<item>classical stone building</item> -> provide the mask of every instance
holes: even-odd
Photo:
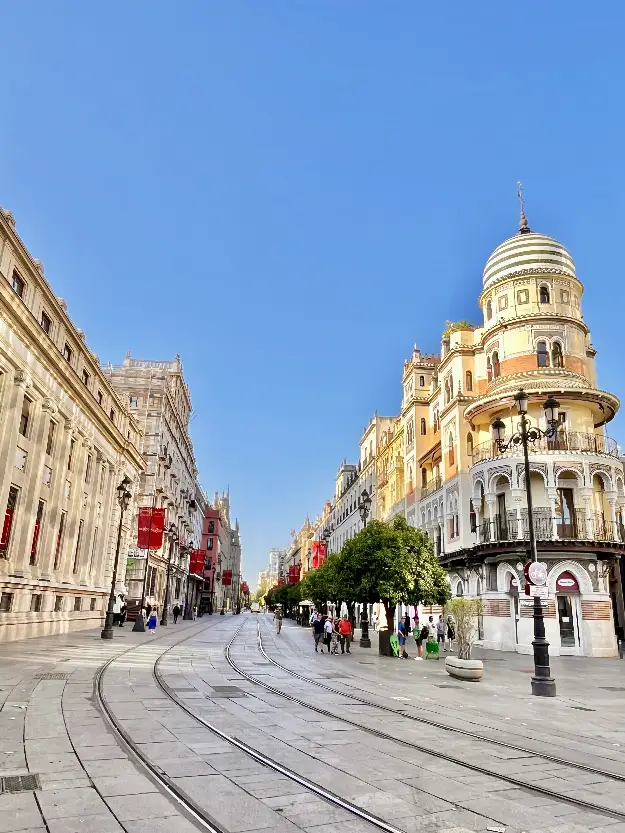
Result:
[[[14,219],[8,210],[0,210],[0,503],[5,509],[0,547],[0,637],[2,641],[97,626],[101,623],[110,590],[120,508],[116,500],[116,489],[125,476],[130,481],[131,507],[124,517],[117,591],[124,592],[125,557],[131,542],[138,478],[144,467],[139,427],[124,399],[118,395],[101,369],[97,357],[88,349],[83,331],[76,328],[67,312],[66,304],[53,293],[40,262],[32,258],[17,233]]]
[[[216,493],[214,499],[207,512],[207,516],[216,519],[214,530],[210,535],[214,541],[209,552],[212,556],[215,570],[211,593],[214,612],[231,610],[236,608],[242,577],[242,558],[239,522],[235,519],[234,526],[231,522],[230,513],[230,495],[228,491],[221,495]],[[230,584],[224,584],[223,577],[224,571],[229,571],[232,575]]]
[[[170,550],[171,554],[169,603],[183,604],[187,597],[187,580],[190,552],[200,544],[198,537],[201,533],[203,513],[197,505],[198,473],[189,428],[191,409],[190,391],[184,379],[182,364],[178,356],[172,361],[137,360],[128,353],[122,365],[107,365],[104,372],[140,427],[142,434],[142,451],[146,466],[138,487],[137,506],[165,508],[165,529],[173,528],[174,536],[165,535],[160,550],[150,551],[146,574],[145,560],[135,559],[127,576],[129,598],[134,602],[141,600],[143,579],[146,575],[146,600],[161,610],[165,599],[166,580]],[[137,529],[137,517],[135,509],[132,528]]]

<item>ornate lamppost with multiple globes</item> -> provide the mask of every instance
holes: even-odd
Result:
[[[168,626],[168,611],[170,592],[170,585],[172,558],[174,546],[178,539],[177,528],[175,524],[171,523],[167,531],[167,534],[169,538],[169,548],[164,601],[162,614],[160,622],[161,626]]]
[[[367,648],[371,648],[371,642],[368,629],[369,625],[368,610],[368,601],[365,601],[362,608],[361,617],[361,632],[360,647]],[[367,520],[369,514],[371,510],[372,499],[367,490],[365,488],[361,494],[358,505],[358,507],[364,528],[366,528]]]
[[[517,431],[506,441],[505,436],[505,423],[499,418],[492,423],[493,438],[498,450],[502,452],[520,445],[523,449],[525,486],[527,500],[530,560],[527,570],[531,583],[538,586],[544,586],[546,582],[546,571],[538,559],[533,514],[528,446],[544,438],[552,439],[557,433],[559,403],[551,395],[543,405],[547,426],[545,430],[532,426],[527,416],[529,401],[528,394],[521,388],[514,397],[520,420]],[[549,644],[546,638],[541,598],[535,591],[534,596],[533,616],[534,634],[533,644],[534,664],[535,668],[531,683],[532,695],[552,697],[556,695],[556,682],[551,676],[549,660]]]
[[[127,488],[131,482],[128,477],[124,477],[117,489],[117,498],[120,508],[120,514],[115,557],[111,582],[111,586],[104,628],[101,632],[101,639],[113,639],[114,633],[113,628],[115,597],[115,589],[117,577],[121,540],[123,516],[130,503],[131,495]]]

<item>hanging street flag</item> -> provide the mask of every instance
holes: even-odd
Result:
[[[189,566],[189,571],[191,574],[202,575],[204,570],[205,554],[203,550],[195,549],[192,553]]]
[[[230,570],[224,570],[222,574],[222,585],[226,586],[230,586],[232,583],[232,571]]]
[[[138,513],[138,527],[137,548],[148,550],[157,550],[161,548],[163,543],[163,535],[165,523],[165,508],[140,507]]]

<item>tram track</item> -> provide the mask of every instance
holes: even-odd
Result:
[[[231,655],[231,647],[243,626],[243,624],[226,647],[225,655],[229,664],[241,677],[271,693],[281,697],[288,701],[334,720],[342,722],[366,733],[381,739],[393,742],[462,767],[475,773],[507,782],[513,787],[531,791],[553,800],[568,804],[619,821],[625,821],[625,811],[602,805],[574,796],[564,794],[508,774],[500,773],[476,763],[472,763],[454,755],[394,736],[380,730],[375,729],[289,694],[263,680],[256,678],[239,667]],[[557,761],[563,766],[568,766],[618,781],[625,780],[622,776],[572,762],[545,755],[501,742],[506,747],[552,762]],[[270,659],[262,647],[262,639],[259,622],[257,625],[258,650],[272,664],[308,683],[317,685],[339,695],[350,697],[343,692],[293,672]],[[389,707],[379,706],[382,710],[391,712],[400,718],[407,716]],[[376,705],[354,695],[350,698],[369,706],[376,707]],[[472,738],[490,743],[490,739],[466,732]],[[450,729],[441,723],[437,728]],[[432,726],[437,724],[428,721]]]
[[[379,703],[375,703],[352,693],[346,692],[299,673],[288,668],[270,657],[264,649],[261,632],[260,623],[257,621],[258,635],[258,648],[261,655],[270,663],[276,667],[301,681],[375,709],[386,712],[398,717],[456,734],[512,751],[524,753],[558,765],[567,766],[594,775],[599,775],[607,779],[625,783],[625,775],[594,767],[580,762],[572,761],[527,747],[490,737],[465,729],[458,728],[420,715],[409,713]]]
[[[163,693],[184,712],[209,731],[275,773],[285,776],[316,796],[322,798],[331,805],[347,811],[355,817],[386,833],[405,833],[401,829],[306,778],[293,770],[227,733],[196,713],[168,686],[159,670],[160,664],[168,654],[188,641],[198,636],[197,632],[183,638],[165,649],[154,662],[152,671],[156,683]],[[132,647],[111,659],[98,669],[94,683],[94,689],[96,700],[107,723],[131,758],[139,763],[149,775],[174,802],[204,830],[210,833],[231,833],[220,824],[184,790],[144,753],[138,744],[134,742],[130,734],[120,723],[106,698],[104,690],[104,679],[106,672],[111,666],[134,650],[146,647],[140,645]],[[245,620],[232,637],[226,647],[227,652],[245,624]]]
[[[239,739],[232,736],[198,714],[177,695],[166,682],[160,669],[167,656],[187,642],[214,628],[214,624],[182,638],[162,651],[152,664],[152,673],[156,684],[166,697],[197,723],[219,738],[276,774],[284,776],[315,796],[386,833],[404,833],[402,829],[316,783]],[[232,655],[232,650],[238,637],[249,620],[244,620],[231,637],[224,648],[225,659],[236,674],[252,684],[294,703],[317,712],[333,720],[348,724],[357,729],[461,766],[476,773],[507,782],[514,786],[540,794],[552,800],[581,808],[596,815],[600,821],[602,817],[625,822],[625,812],[541,787],[511,776],[501,774],[461,759],[370,728],[288,694],[241,669]],[[180,807],[182,812],[208,833],[231,833],[219,823],[156,764],[151,761],[116,717],[104,693],[104,680],[107,670],[117,661],[145,645],[135,645],[111,659],[98,670],[94,684],[95,697],[107,722],[131,758],[139,763],[153,781]],[[257,645],[270,663],[312,684],[318,683],[285,668],[265,654],[258,624]],[[382,707],[398,716],[406,716],[393,709]],[[319,684],[345,697],[344,692]],[[351,699],[359,699],[368,706],[376,705],[355,696]],[[487,820],[487,815],[473,811]]]

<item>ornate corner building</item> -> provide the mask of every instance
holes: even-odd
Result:
[[[522,387],[530,397],[528,415],[533,426],[546,428],[542,405],[550,394],[561,404],[556,435],[530,444],[530,464],[534,522],[539,558],[548,565],[549,600],[545,604],[546,632],[553,653],[604,656],[616,655],[616,634],[625,626],[622,556],[625,552],[623,516],[625,505],[624,474],[617,444],[606,435],[606,427],[620,406],[617,397],[597,387],[594,350],[582,312],[583,287],[568,249],[554,239],[530,231],[523,215],[520,232],[496,248],[485,265],[480,303],[484,323],[475,329],[463,323],[449,329],[443,337],[441,357],[424,362],[417,350],[404,369],[404,408],[406,507],[408,519],[433,537],[438,555],[449,571],[453,594],[482,598],[483,614],[479,623],[479,640],[484,647],[530,653],[533,635],[531,599],[525,596],[523,565],[527,559],[529,530],[522,448],[516,444],[502,454],[493,440],[492,423],[498,418],[504,421],[508,439],[517,429],[518,418],[513,396]],[[420,500],[407,498],[413,493],[415,476]]]

